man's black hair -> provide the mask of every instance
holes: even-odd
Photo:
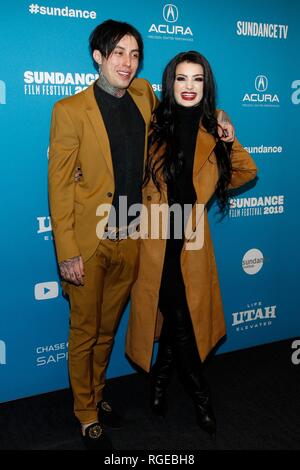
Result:
[[[91,34],[89,40],[90,48],[92,54],[95,50],[99,50],[102,55],[107,59],[115,48],[118,43],[125,35],[129,35],[133,36],[136,40],[138,45],[139,53],[139,62],[141,63],[143,59],[143,49],[144,49],[142,37],[140,33],[131,25],[125,22],[121,22],[110,19],[98,25]]]

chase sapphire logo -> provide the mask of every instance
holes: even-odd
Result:
[[[6,104],[6,85],[4,81],[0,80],[0,104]]]
[[[255,89],[260,92],[263,92],[267,90],[268,86],[268,81],[267,77],[263,75],[260,75],[256,77],[255,82]]]
[[[177,21],[178,19],[179,14],[178,13],[178,9],[175,5],[171,4],[166,4],[163,9],[163,17],[166,22],[173,23]]]

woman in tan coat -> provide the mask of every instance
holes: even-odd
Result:
[[[211,434],[216,432],[216,422],[211,404],[209,390],[202,374],[202,365],[209,352],[225,334],[225,325],[219,284],[213,247],[210,235],[206,206],[212,197],[216,196],[221,212],[226,209],[229,189],[241,186],[256,177],[256,167],[251,157],[236,139],[231,139],[221,134],[216,118],[214,78],[209,64],[203,56],[195,51],[180,53],[171,60],[164,71],[161,103],[155,112],[151,137],[151,148],[147,163],[144,190],[144,204],[148,218],[148,227],[153,229],[142,235],[138,276],[133,288],[131,298],[131,311],[127,336],[127,355],[146,371],[150,371],[153,345],[162,314],[163,321],[156,362],[152,369],[151,402],[153,411],[164,415],[166,406],[166,389],[174,361],[178,367],[180,374],[195,404],[197,420],[200,427]],[[152,231],[159,223],[152,209],[164,206],[172,209],[169,213],[167,237],[162,226],[158,237]]]

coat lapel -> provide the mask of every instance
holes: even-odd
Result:
[[[213,189],[211,186],[211,179],[208,173],[202,174],[202,179],[199,178],[199,174],[204,165],[215,148],[216,142],[215,138],[205,130],[203,126],[201,126],[197,136],[194,161],[193,176],[193,183],[197,196],[197,200],[190,215],[188,224],[189,230],[186,234],[186,240],[194,239],[195,241],[193,247],[187,249],[200,249],[203,247],[204,239],[204,211],[205,205],[211,196]],[[195,234],[197,235],[195,239]]]
[[[213,150],[216,144],[215,138],[205,130],[203,126],[201,126],[197,136],[195,151],[194,166],[193,171],[193,175],[194,179],[199,172],[209,157]]]

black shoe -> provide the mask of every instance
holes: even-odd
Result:
[[[212,436],[215,435],[217,426],[216,421],[212,407],[211,397],[208,385],[206,383],[202,375],[200,367],[197,371],[186,374],[185,380],[189,393],[193,400],[196,410],[196,417],[198,425],[205,431]]]
[[[172,345],[166,333],[160,340],[159,348],[156,361],[151,371],[150,378],[150,405],[153,412],[157,415],[164,417],[167,410],[167,388],[171,378],[173,367],[173,362],[174,358]]]
[[[85,435],[82,435],[82,438],[87,449],[92,450],[104,451],[108,450],[110,451],[114,449],[110,440],[103,430],[99,423],[93,423],[85,429]]]
[[[195,402],[196,412],[196,416],[198,425],[205,431],[212,436],[215,436],[217,427],[216,422],[216,418],[215,418],[211,404],[211,400],[209,392],[206,390],[201,397],[201,393],[197,393],[197,401]]]
[[[100,423],[106,426],[114,429],[118,429],[122,428],[123,424],[121,416],[115,411],[113,410],[111,406],[107,401],[101,400],[98,404],[98,416]]]
[[[155,378],[153,378],[152,381],[151,385],[151,389],[150,404],[152,412],[159,416],[164,417],[166,414],[167,409],[166,402],[166,395],[167,381],[163,379]]]

